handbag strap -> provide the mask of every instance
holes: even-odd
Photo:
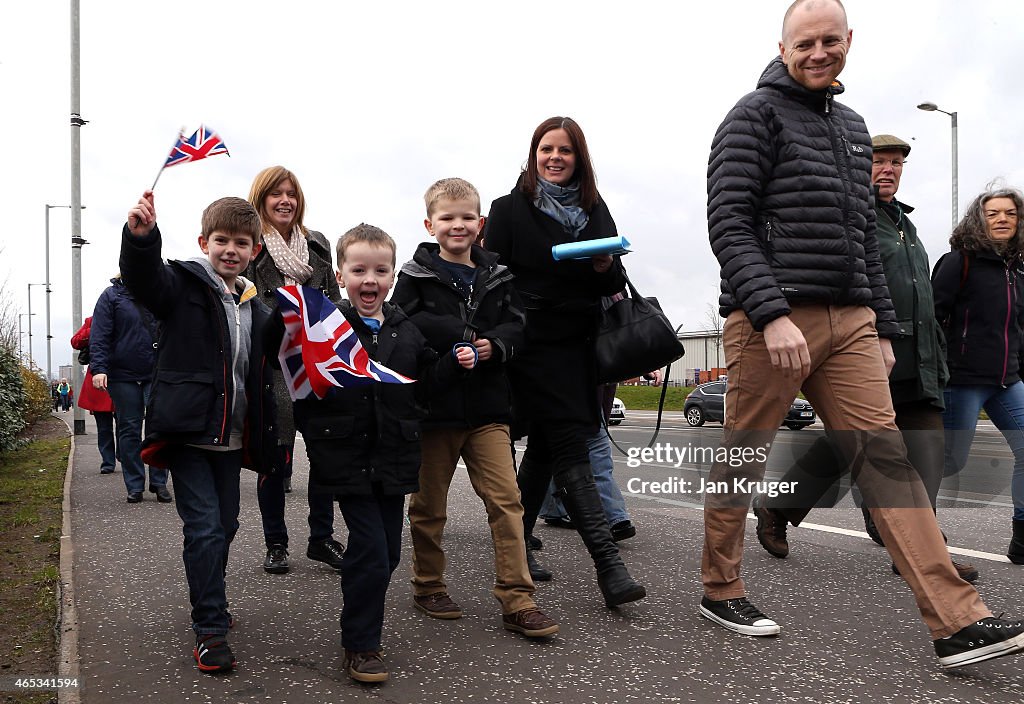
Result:
[[[671,363],[665,367],[665,371],[662,382],[662,390],[660,396],[655,430],[650,440],[645,446],[645,448],[652,448],[659,434],[663,415],[663,411],[667,393],[669,374],[671,367]],[[602,425],[613,446],[623,455],[628,457],[628,453],[620,447],[611,435],[602,413]]]

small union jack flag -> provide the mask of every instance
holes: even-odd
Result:
[[[182,163],[199,160],[211,156],[222,154],[230,155],[226,146],[220,137],[215,132],[202,125],[186,140],[183,133],[179,133],[178,139],[167,158],[163,168],[169,167]]]
[[[296,285],[277,288],[276,294],[286,330],[278,355],[289,393],[293,401],[308,398],[313,395],[322,400],[333,387],[343,388],[377,382],[406,384],[415,381],[371,360],[351,324],[321,290]]]

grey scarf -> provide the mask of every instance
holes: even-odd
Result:
[[[566,187],[559,186],[538,177],[538,185],[533,204],[541,211],[561,224],[566,232],[576,239],[587,224],[589,219],[588,213],[579,206],[580,192],[578,183],[573,183]]]

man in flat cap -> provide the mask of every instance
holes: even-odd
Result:
[[[859,486],[886,547],[912,591],[942,667],[957,667],[1024,650],[1024,622],[993,617],[974,588],[954,570],[923,484],[908,460],[892,406],[887,376],[894,363],[891,340],[899,337],[899,326],[882,271],[871,192],[872,146],[864,120],[834,98],[844,90],[838,80],[853,38],[840,0],[795,0],[784,17],[778,55],[763,72],[754,91],[741,98],[722,122],[713,140],[708,169],[708,227],[711,247],[722,268],[720,314],[727,316],[723,332],[728,374],[723,440],[708,479],[705,496],[701,615],[731,631],[752,636],[778,635],[781,627],[748,600],[740,571],[747,511],[753,491],[763,491],[766,454],[795,395],[801,390],[814,405]]]
[[[875,191],[876,233],[881,261],[899,328],[892,341],[895,364],[889,375],[889,386],[897,425],[901,432],[909,460],[923,482],[933,510],[943,475],[943,389],[948,379],[943,336],[935,318],[928,256],[908,215],[915,209],[895,199],[910,148],[909,144],[893,135],[883,134],[872,137],[873,152],[871,178]],[[820,505],[847,468],[826,437],[821,437],[781,480],[795,484],[795,493],[773,497],[755,496],[752,503],[757,522],[757,536],[763,548],[775,557],[784,558],[789,554],[787,522],[797,527],[815,505]],[[974,565],[952,562],[962,580],[973,582],[980,576]],[[863,506],[866,530],[876,543],[884,544],[867,508]],[[835,496],[830,496],[827,503],[833,503]]]

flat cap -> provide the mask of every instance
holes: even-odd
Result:
[[[874,151],[887,150],[899,150],[903,152],[904,156],[907,156],[911,150],[911,146],[906,142],[895,136],[890,134],[880,134],[872,137],[872,147]]]

